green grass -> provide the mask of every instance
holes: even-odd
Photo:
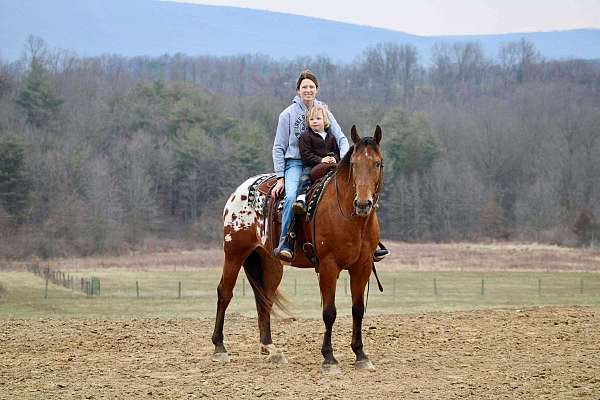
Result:
[[[79,292],[49,284],[47,299],[44,298],[45,280],[28,272],[0,272],[0,285],[5,289],[0,298],[0,318],[39,318],[43,317],[66,318],[74,317],[109,318],[159,317],[166,318],[214,317],[216,303],[216,289],[220,276],[220,269],[207,269],[180,272],[115,270],[79,272],[78,277],[99,277],[101,282],[101,296],[89,297]],[[372,277],[367,313],[408,313],[428,311],[466,310],[488,308],[514,308],[547,305],[585,305],[600,306],[600,274],[593,273],[491,272],[379,272],[385,292],[380,294]],[[296,316],[320,318],[320,299],[317,276],[313,271],[287,268],[280,289],[289,302],[289,310]],[[228,312],[255,316],[254,297],[243,272],[239,277]],[[348,274],[343,272],[338,280],[337,297],[338,315],[351,315],[351,303]],[[136,280],[140,289],[140,299],[136,298]],[[178,298],[179,281],[182,285],[182,298]],[[484,279],[484,295],[481,294],[481,280]],[[437,296],[434,290],[434,278],[437,286]],[[541,279],[541,295],[538,286]]]

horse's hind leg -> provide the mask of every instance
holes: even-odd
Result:
[[[350,280],[352,299],[352,305],[353,327],[351,347],[356,356],[356,361],[355,365],[357,369],[374,371],[375,369],[373,365],[363,350],[362,335],[362,322],[364,314],[364,294],[365,288],[370,276],[370,268],[362,268],[361,270],[357,271],[350,270]]]
[[[233,291],[243,260],[240,256],[233,255],[226,252],[222,276],[217,289],[218,298],[215,325],[212,337],[212,341],[215,346],[215,348],[212,360],[219,362],[229,362],[229,357],[223,342],[224,337],[223,334],[224,319],[226,310],[233,296]]]
[[[258,317],[258,321],[260,336],[260,353],[269,356],[270,361],[277,363],[287,363],[287,359],[282,352],[278,350],[272,342],[270,317],[274,301],[277,297],[277,289],[281,281],[283,274],[283,267],[280,262],[276,261],[265,252],[254,251],[244,264],[246,274],[251,282],[255,297]]]

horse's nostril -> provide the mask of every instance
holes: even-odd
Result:
[[[365,210],[369,210],[372,208],[373,204],[372,200],[368,200],[364,203],[359,202],[358,199],[355,199],[354,202],[354,206],[356,209]]]

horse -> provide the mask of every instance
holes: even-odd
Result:
[[[364,310],[364,292],[374,266],[372,257],[379,241],[379,225],[376,210],[383,179],[383,161],[380,145],[382,134],[381,128],[377,125],[373,137],[360,138],[354,125],[351,130],[353,145],[337,166],[331,179],[323,191],[321,200],[310,222],[303,221],[303,227],[318,259],[319,283],[322,300],[322,316],[326,330],[324,334],[321,352],[323,356],[322,369],[323,373],[336,373],[340,371],[338,362],[334,356],[331,338],[337,312],[335,303],[336,283],[341,271],[346,269],[350,276],[353,322],[351,347],[356,357],[355,368],[365,370],[375,370],[373,364],[364,352],[361,333]],[[212,341],[215,347],[212,360],[219,362],[229,362],[229,356],[223,342],[223,331],[225,312],[232,297],[236,280],[242,264],[255,295],[260,336],[260,353],[268,356],[272,362],[287,363],[287,357],[273,344],[271,336],[270,315],[274,304],[281,306],[282,297],[277,289],[283,276],[283,263],[272,255],[273,243],[267,239],[265,216],[260,215],[260,207],[252,206],[256,198],[251,186],[261,177],[253,177],[244,182],[230,197],[224,208],[224,263],[222,275],[217,290],[217,308]],[[297,267],[311,267],[300,262],[290,264]]]

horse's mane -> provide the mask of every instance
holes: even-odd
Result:
[[[349,168],[350,164],[350,160],[355,149],[357,145],[352,145],[348,151],[341,160],[337,167],[337,172],[342,172]],[[369,146],[373,147],[379,151],[379,146],[373,137],[364,137],[358,144],[358,146]]]

